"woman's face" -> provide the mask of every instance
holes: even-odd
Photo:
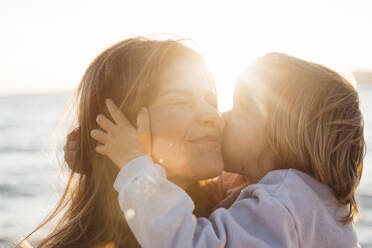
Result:
[[[217,109],[217,100],[213,81],[212,83],[203,65],[189,61],[180,61],[169,66],[160,78],[162,81],[162,86],[157,97],[149,107],[152,137],[152,156],[155,161],[166,168],[169,178],[176,177],[186,178],[193,181],[214,177],[219,175],[223,170],[223,161],[221,149],[223,122],[222,118]]]
[[[266,160],[269,156],[268,149],[266,145],[265,138],[266,111],[263,104],[264,92],[260,85],[255,83],[244,80],[238,83],[235,90],[233,108],[229,111],[223,114],[226,124],[223,142],[223,152],[225,164],[225,170],[231,172],[237,173],[245,175],[252,183],[257,182],[266,174],[271,166],[270,161]]]

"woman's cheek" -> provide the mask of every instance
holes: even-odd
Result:
[[[192,118],[189,111],[183,111],[179,108],[169,107],[158,107],[160,108],[149,109],[151,126],[152,135],[170,139],[174,141],[178,140],[186,135],[191,122]]]
[[[177,170],[176,166],[181,166],[182,164],[187,163],[187,154],[185,154],[185,149],[184,138],[190,126],[190,113],[183,113],[182,111],[169,108],[163,108],[161,109],[149,109],[152,135],[152,157],[159,163]]]

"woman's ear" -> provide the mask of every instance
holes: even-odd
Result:
[[[137,119],[137,136],[138,140],[146,154],[151,157],[152,146],[151,141],[152,139],[151,134],[151,130],[150,117],[147,108],[140,108],[142,109],[138,112]]]

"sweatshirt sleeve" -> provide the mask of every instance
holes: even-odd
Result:
[[[248,195],[242,199],[242,195],[229,209],[220,208],[213,212],[209,219],[205,218],[197,218],[193,215],[194,203],[184,190],[167,180],[165,170],[160,166],[153,163],[149,156],[141,156],[131,161],[121,169],[116,179],[114,186],[119,193],[119,204],[133,233],[142,247],[162,248],[173,247],[258,247],[262,248],[271,247],[299,247],[293,219],[284,205],[277,199],[267,195],[262,190],[262,197],[259,188],[254,196]]]

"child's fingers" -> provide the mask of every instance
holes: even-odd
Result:
[[[77,128],[74,129],[74,130],[70,132],[67,136],[67,140],[77,140],[78,136],[79,136],[79,132]]]
[[[96,147],[96,152],[100,154],[105,155],[107,150],[105,145],[99,145],[97,146]]]
[[[77,157],[77,151],[69,151],[66,153],[65,151],[65,157],[64,155],[65,161],[68,163],[72,163],[70,164],[74,163]]]
[[[151,156],[151,133],[150,120],[148,112],[146,108],[142,108],[139,112],[137,118],[137,137],[139,142],[147,155]]]
[[[122,124],[126,125],[130,125],[130,123],[127,119],[122,112],[115,104],[111,99],[107,99],[106,102],[107,107],[110,113],[110,114],[117,125]]]
[[[64,157],[66,162],[70,163],[74,162],[77,155],[78,150],[76,149],[78,148],[77,143],[76,141],[70,141],[66,143],[64,147]]]
[[[108,140],[108,136],[107,133],[104,132],[100,130],[95,129],[90,132],[91,137],[95,139],[97,141],[103,144],[106,144]]]
[[[70,151],[75,150],[77,150],[78,146],[77,142],[75,141],[69,141],[65,144],[64,148],[64,152],[67,153]]]
[[[108,132],[114,130],[115,126],[116,127],[114,123],[113,123],[105,116],[101,114],[97,116],[96,121],[99,126],[103,129]]]
[[[78,145],[77,141],[70,141],[67,143],[68,149],[69,150],[71,151],[72,150],[77,150],[78,146]]]

